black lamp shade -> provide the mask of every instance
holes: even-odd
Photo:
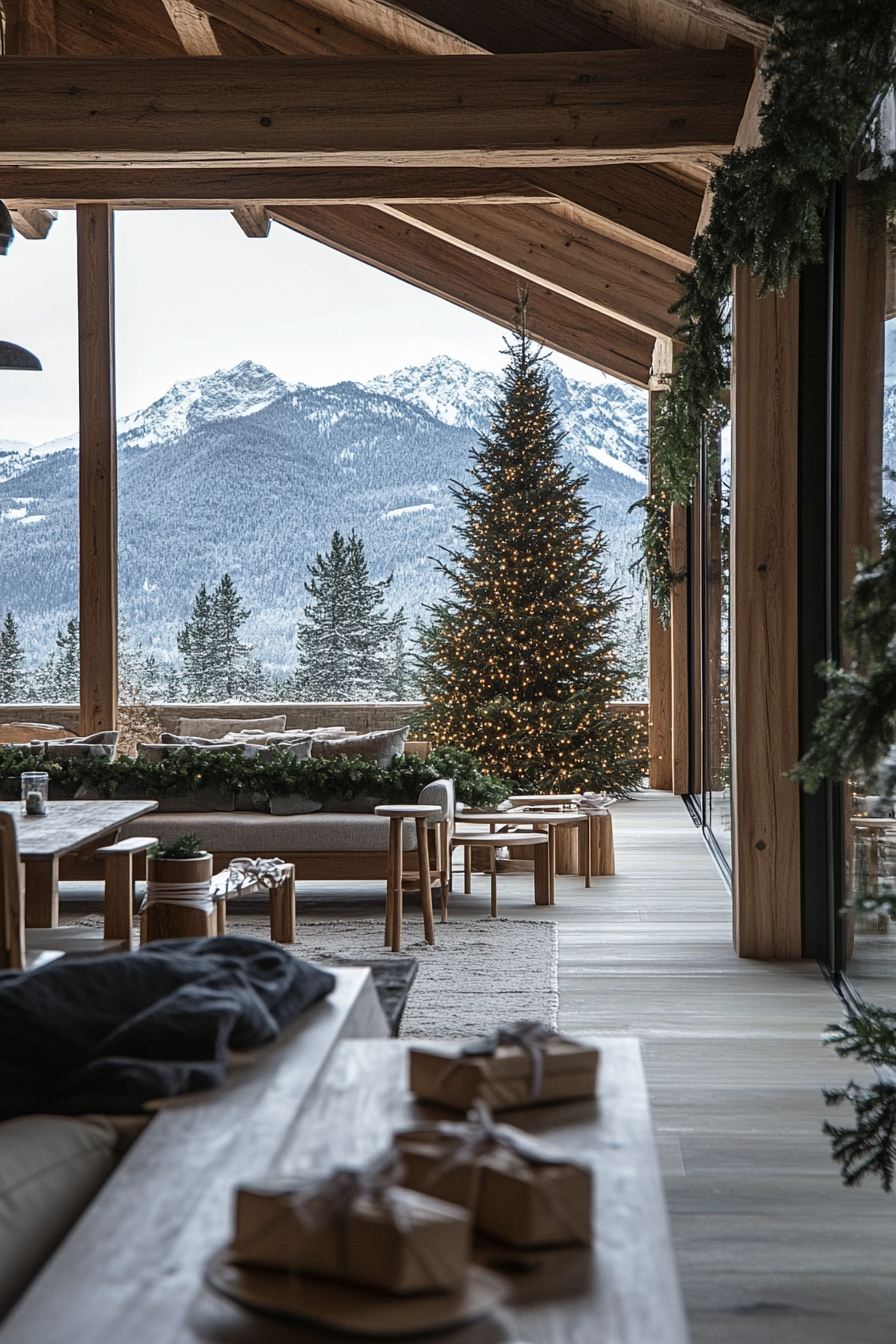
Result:
[[[34,354],[20,346],[9,342],[0,341],[0,369],[42,371],[42,366],[39,360]]]

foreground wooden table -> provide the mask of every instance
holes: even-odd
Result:
[[[0,809],[12,816],[15,823],[19,855],[25,866],[25,925],[31,928],[48,928],[58,926],[59,856],[78,850],[115,831],[124,824],[157,809],[156,800],[116,801],[95,800],[50,802],[46,817],[23,816],[19,802],[0,803]]]
[[[447,1113],[416,1106],[406,1094],[406,1042],[366,1040],[341,1043],[306,1102],[299,1072],[247,1071],[223,1097],[201,1099],[164,1112],[136,1144],[102,1193],[0,1331],[0,1344],[335,1344],[346,1344],[346,1336],[249,1312],[204,1288],[201,1274],[207,1258],[230,1238],[231,1189],[238,1181],[364,1161],[387,1145],[393,1128]],[[599,1104],[578,1103],[504,1116],[594,1165],[596,1176],[596,1240],[592,1249],[538,1253],[534,1272],[511,1276],[512,1298],[502,1310],[468,1327],[425,1339],[460,1344],[687,1344],[687,1334],[655,1149],[639,1046],[633,1039],[609,1038],[596,1041],[602,1052]]]

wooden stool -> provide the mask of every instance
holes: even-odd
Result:
[[[497,848],[531,846],[534,850],[535,859],[534,888],[535,903],[540,906],[553,904],[553,877],[551,861],[551,848],[548,835],[542,832],[530,833],[511,832],[507,833],[481,832],[464,834],[455,833],[451,840],[451,848],[464,847],[464,890],[466,895],[471,893],[471,848],[486,848],[490,854],[491,906],[491,917],[497,917],[497,881],[496,852]]]
[[[133,837],[97,849],[96,853],[104,857],[104,938],[125,940],[127,950],[130,950],[134,916],[134,904],[135,884],[133,859],[136,854],[144,853],[157,842],[156,837]]]
[[[427,820],[442,816],[442,808],[435,805],[407,804],[379,805],[375,810],[376,815],[389,818],[390,826],[387,865],[387,884],[384,944],[394,952],[400,952],[403,909],[403,888],[413,882],[413,876],[404,874],[403,825],[405,819],[414,819],[417,844],[417,865],[426,941],[432,945],[435,941],[432,901],[432,872],[430,868]],[[443,919],[447,915],[444,882],[442,888]],[[436,875],[441,878],[441,870],[437,868]]]

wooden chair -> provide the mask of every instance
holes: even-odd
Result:
[[[22,970],[25,964],[24,889],[21,864],[18,855],[17,840],[14,820],[8,813],[0,812],[0,905],[0,969]]]

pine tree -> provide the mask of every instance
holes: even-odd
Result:
[[[452,596],[432,606],[430,622],[421,629],[420,684],[427,707],[423,717],[427,735],[436,743],[454,745],[472,751],[489,771],[509,777],[533,791],[587,788],[624,792],[639,786],[641,772],[633,756],[634,726],[608,710],[608,701],[618,697],[626,677],[616,654],[615,625],[620,598],[604,584],[602,558],[606,545],[583,498],[584,477],[576,477],[560,455],[562,438],[540,352],[526,335],[524,307],[522,323],[508,348],[509,361],[493,412],[493,426],[472,454],[472,484],[456,485],[453,492],[466,519],[459,529],[466,550],[449,552],[439,567],[451,582]]]
[[[191,616],[177,636],[177,647],[184,659],[184,669],[180,684],[180,691],[186,702],[209,702],[215,700],[216,676],[216,657],[213,632],[212,603],[205,584],[201,584],[194,601]]]
[[[18,703],[24,692],[24,654],[12,612],[8,611],[0,630],[0,702],[7,704]]]
[[[75,618],[68,621],[65,631],[57,631],[55,642],[58,653],[52,653],[46,664],[38,673],[36,679],[42,691],[42,697],[51,703],[78,704],[80,697],[80,645],[79,620]]]
[[[210,595],[204,583],[197,593],[190,618],[177,636],[177,646],[184,658],[184,671],[180,683],[180,691],[186,701],[197,703],[237,699],[251,693],[258,683],[258,664],[251,661],[252,646],[241,642],[238,632],[252,613],[245,609],[229,574],[225,574]]]
[[[304,586],[314,600],[305,607],[305,622],[299,626],[296,643],[298,658],[293,687],[297,699],[354,701],[400,698],[404,691],[403,609],[391,615],[385,610],[386,592],[392,581],[392,574],[383,580],[371,581],[362,539],[352,532],[347,539],[335,530],[329,551],[308,566],[312,581]]]

